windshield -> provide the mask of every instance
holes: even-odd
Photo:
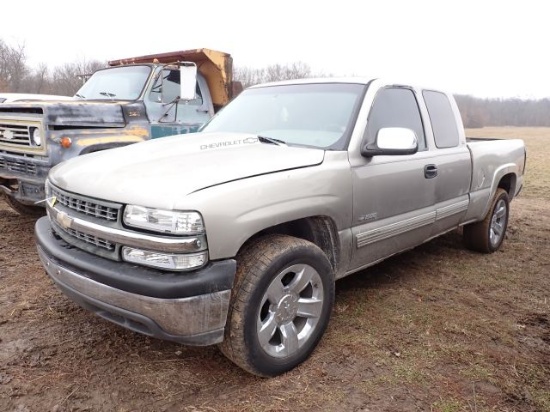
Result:
[[[206,132],[235,132],[250,133],[290,144],[310,146],[326,149],[344,150],[347,143],[350,126],[354,121],[359,103],[366,86],[358,84],[336,83],[313,83],[307,84],[272,86],[248,89],[242,93],[232,102],[216,115],[201,131]]]
[[[75,96],[84,99],[121,100],[136,100],[140,95],[145,85],[152,68],[148,66],[126,66],[124,67],[115,67],[96,71],[84,85],[80,89]]]

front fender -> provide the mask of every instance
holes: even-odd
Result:
[[[179,210],[197,210],[202,214],[206,229],[210,258],[214,260],[234,257],[246,241],[262,231],[281,224],[315,216],[324,216],[330,218],[334,223],[336,231],[340,231],[350,226],[352,213],[352,189],[350,168],[344,153],[337,161],[324,162],[320,165],[266,174],[230,182],[207,188],[189,195],[173,206]]]
[[[49,150],[53,165],[69,159],[84,154],[124,146],[135,143],[142,142],[150,138],[150,131],[149,127],[135,126],[134,127],[121,129],[87,129],[81,130],[75,129],[59,131],[52,136],[49,142],[50,147]],[[71,143],[70,147],[64,147],[61,145],[62,139],[70,139]]]

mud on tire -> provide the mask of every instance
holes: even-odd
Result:
[[[258,240],[246,247],[237,257],[237,273],[230,306],[224,341],[219,346],[222,352],[237,365],[258,376],[275,376],[290,370],[308,358],[319,342],[328,324],[334,300],[334,280],[333,269],[326,255],[314,244],[305,240],[283,235],[269,235]]]

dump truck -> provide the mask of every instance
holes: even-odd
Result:
[[[20,214],[39,215],[44,214],[44,185],[47,174],[52,167],[70,158],[164,136],[185,134],[195,131],[208,120],[240,90],[239,84],[232,81],[232,57],[227,53],[206,49],[189,50],[142,56],[109,61],[108,66],[93,73],[70,101],[35,101],[24,103],[3,103],[0,107],[0,189],[9,205]]]

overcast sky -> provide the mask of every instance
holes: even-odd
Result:
[[[470,94],[482,97],[508,97],[537,98],[550,97],[549,15],[546,1],[438,0],[343,0],[319,1],[301,0],[155,1],[97,0],[80,2],[67,0],[20,0],[1,3],[0,38],[12,46],[24,44],[29,65],[34,67],[43,62],[50,67],[80,60],[108,60],[148,54],[205,47],[225,51],[233,55],[235,65],[258,68],[277,63],[284,64],[300,61],[308,64],[315,73],[349,76],[388,77],[446,89],[454,93]]]

